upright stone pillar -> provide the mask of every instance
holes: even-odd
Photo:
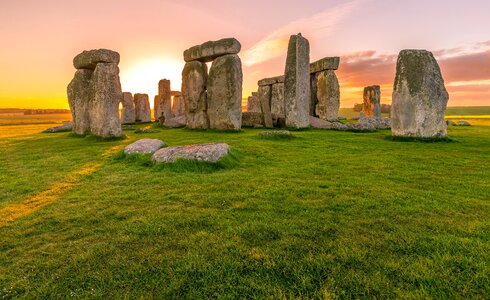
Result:
[[[163,116],[167,120],[171,119],[174,117],[172,112],[171,93],[170,80],[164,79],[159,81],[158,89],[159,93],[155,98],[154,107],[154,117],[156,121]]]
[[[68,97],[73,119],[73,132],[80,135],[91,134],[105,138],[110,137],[118,137],[122,136],[121,126],[119,116],[119,105],[122,95],[121,87],[119,77],[119,70],[118,65],[120,57],[117,52],[106,49],[100,49],[96,50],[84,51],[74,58],[73,64],[77,70],[73,79],[68,86],[67,91]]]
[[[271,114],[270,103],[272,95],[272,90],[271,85],[262,85],[264,86],[259,86],[258,91],[258,97],[264,121],[263,122],[264,126],[268,128],[272,128],[273,126],[273,122]]]
[[[374,86],[369,86],[364,88],[363,97],[363,104],[362,111],[367,117],[381,118],[380,92],[380,86],[378,85],[372,85]]]
[[[70,109],[72,114],[73,128],[73,133],[80,135],[84,135],[90,132],[89,104],[91,96],[90,97],[89,89],[90,81],[94,70],[84,69],[80,69],[75,72],[75,76],[68,86],[67,91]]]
[[[316,96],[317,102],[315,111],[319,118],[329,121],[334,121],[338,120],[338,113],[340,106],[340,89],[338,80],[334,71],[332,70],[327,70],[316,73],[316,81],[317,85],[316,90]]]
[[[135,123],[135,110],[134,105],[133,98],[132,94],[128,92],[124,92],[122,97],[122,112],[121,123],[124,124],[131,124]]]
[[[140,122],[144,123],[151,122],[151,111],[150,107],[149,98],[147,94],[140,94],[138,93],[134,95],[135,112],[135,116],[136,122]]]
[[[225,130],[241,130],[242,100],[242,85],[243,79],[241,61],[238,55],[234,54],[230,54],[218,57],[214,60],[209,73],[207,88],[208,96],[208,115],[211,128]]]
[[[285,72],[285,83],[284,92],[286,119],[286,126],[294,128],[304,128],[309,127],[309,121],[310,85],[310,70],[309,43],[310,42],[299,34],[297,35],[292,35],[289,41]]]
[[[406,137],[441,138],[447,135],[446,123],[444,117],[448,99],[449,98],[439,66],[432,53],[424,50],[402,50],[398,57],[393,93],[391,112],[392,128],[392,135]]]
[[[201,129],[205,129],[209,128],[209,121],[207,115],[207,96],[206,92],[207,72],[207,68],[206,64],[198,61],[190,61],[185,64],[182,74],[182,94],[184,99],[185,107],[186,125],[188,128]]]

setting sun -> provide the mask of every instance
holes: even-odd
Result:
[[[154,95],[158,94],[158,82],[162,79],[169,79],[171,82],[171,89],[179,92],[181,88],[181,74],[184,63],[176,60],[161,58],[154,58],[156,59],[144,60],[130,64],[126,69],[121,68],[120,75],[122,90],[130,92],[133,94],[138,93],[144,93],[149,95],[150,103],[151,107],[153,107],[153,99]]]

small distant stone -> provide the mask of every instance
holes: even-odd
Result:
[[[468,122],[463,120],[459,120],[457,123],[458,126],[470,126],[472,125]]]
[[[212,143],[208,144],[200,144],[181,146],[164,148],[157,151],[152,155],[152,160],[156,162],[163,162],[168,163],[175,162],[179,158],[190,160],[194,160],[212,162],[216,162],[223,157],[229,152],[229,145],[222,143]]]
[[[270,131],[263,131],[258,134],[260,136],[274,136],[272,135],[279,136],[291,136],[291,135],[290,131],[286,130],[272,130]]]
[[[456,123],[454,121],[450,120],[446,120],[447,127],[448,126],[456,126]]]
[[[153,127],[147,126],[145,127],[136,129],[135,132],[135,133],[139,134],[142,133],[154,133],[159,132],[158,130],[151,128]]]
[[[160,140],[156,139],[141,139],[125,147],[124,152],[126,154],[152,154],[156,152],[156,151],[164,146],[164,142]]]
[[[72,131],[73,125],[73,123],[72,122],[68,122],[60,126],[51,127],[43,131],[46,133],[50,133],[67,132]]]

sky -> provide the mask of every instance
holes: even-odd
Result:
[[[425,49],[433,52],[439,63],[450,97],[448,106],[490,106],[490,0],[415,0],[407,1],[385,0],[308,0],[299,1],[281,0],[205,0],[91,0],[77,1],[55,0],[0,0],[0,108],[68,108],[66,89],[74,74],[73,57],[84,50],[104,48],[120,52],[120,75],[123,91],[149,94],[151,100],[157,92],[159,79],[170,79],[172,90],[180,90],[184,50],[198,44],[227,37],[236,37],[243,47],[240,53],[244,74],[243,98],[256,91],[259,79],[283,74],[289,36],[301,32],[310,42],[310,61],[330,56],[341,56],[341,62],[337,74],[341,88],[341,107],[351,107],[356,103],[362,103],[362,87],[376,84],[382,87],[381,103],[390,103],[397,56],[401,49]]]

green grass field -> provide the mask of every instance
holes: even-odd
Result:
[[[246,129],[239,133],[202,132],[183,129],[159,129],[157,133],[141,134],[126,130],[127,140],[102,142],[90,137],[78,138],[67,133],[42,134],[45,124],[31,124],[26,119],[23,125],[0,125],[0,299],[21,298],[171,298],[285,298],[390,298],[487,299],[490,291],[490,126],[449,127],[451,142],[392,142],[389,130],[367,133],[309,130],[293,132],[293,139],[265,139],[256,137],[260,130]],[[168,146],[210,142],[226,142],[231,146],[232,154],[218,165],[181,163],[169,165],[152,165],[147,158],[120,155],[124,146],[143,137],[163,139]]]

